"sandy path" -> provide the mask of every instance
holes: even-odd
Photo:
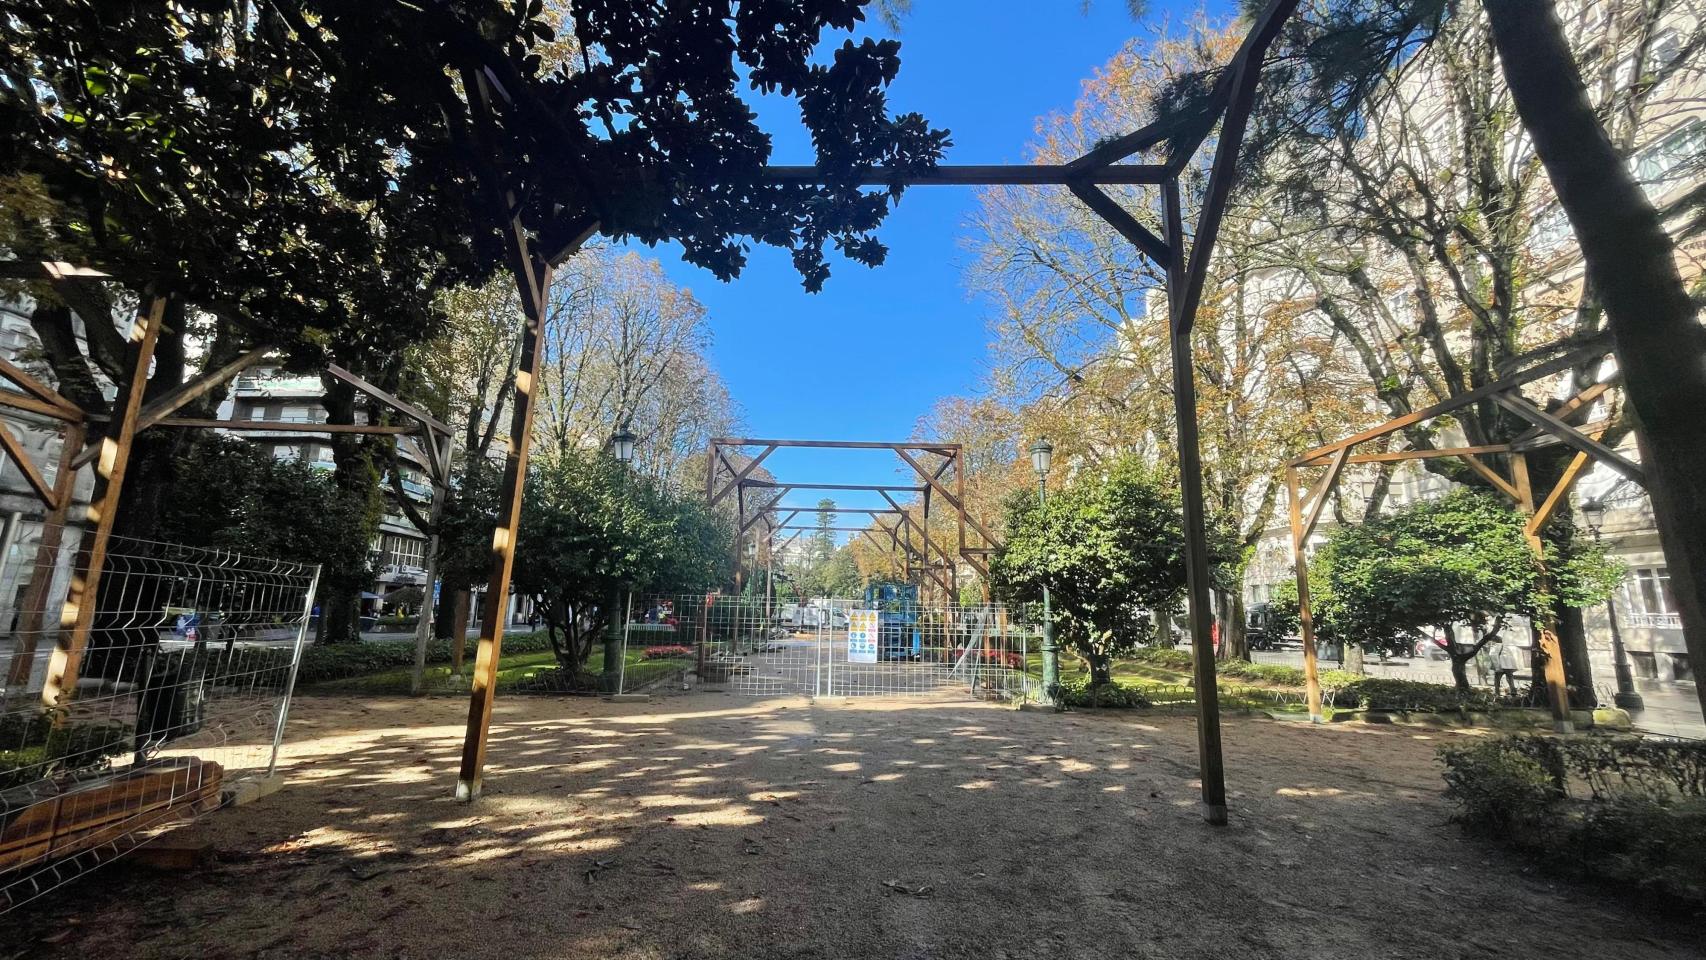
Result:
[[[1188,717],[1022,713],[972,704],[766,700],[704,693],[644,706],[515,696],[499,703],[486,798],[471,807],[450,800],[465,705],[455,700],[301,699],[292,723],[285,791],[195,827],[221,850],[221,863],[199,874],[160,874],[122,863],[72,889],[70,904],[21,910],[0,930],[0,956],[90,957],[717,958],[1457,958],[1671,957],[1697,954],[1698,933],[1592,891],[1525,875],[1514,861],[1464,838],[1448,820],[1432,750],[1451,733],[1229,719],[1225,729],[1233,825],[1219,830],[1200,821],[1194,785],[1194,730]]]

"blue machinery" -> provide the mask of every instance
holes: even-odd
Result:
[[[919,593],[917,585],[900,583],[875,583],[866,588],[864,599],[866,607],[878,610],[879,628],[878,661],[918,661],[922,654],[922,633],[918,624],[918,605]]]

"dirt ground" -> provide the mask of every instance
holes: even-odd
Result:
[[[284,791],[188,828],[214,842],[220,861],[201,872],[166,874],[123,861],[78,884],[60,904],[27,907],[0,923],[0,957],[632,958],[1311,958],[1650,958],[1700,955],[1699,930],[1657,918],[1603,892],[1539,878],[1450,825],[1433,751],[1452,732],[1229,719],[1224,728],[1233,824],[1219,829],[1202,822],[1196,797],[1194,727],[1189,717],[1026,713],[970,703],[755,700],[701,693],[647,705],[512,696],[498,704],[485,797],[471,807],[452,800],[465,702],[301,698],[292,719]]]

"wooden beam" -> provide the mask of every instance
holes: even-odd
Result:
[[[1502,493],[1513,500],[1519,500],[1519,493],[1513,484],[1474,454],[1468,453],[1458,453],[1463,462]]]
[[[1288,466],[1285,471],[1289,505],[1289,521],[1295,581],[1298,595],[1300,639],[1302,640],[1307,703],[1311,721],[1317,723],[1324,722],[1312,606],[1307,564],[1307,538],[1302,519],[1302,504],[1296,466]]]
[[[0,389],[0,405],[25,411],[64,422],[82,422],[85,418],[83,412],[79,410],[73,412],[26,394]]]
[[[1347,459],[1349,448],[1343,448],[1336,453],[1326,473],[1311,491],[1308,515],[1300,533],[1305,541],[1312,535],[1324,510],[1325,503],[1335,486]]]
[[[752,472],[756,470],[761,463],[776,450],[778,445],[773,444],[768,446],[755,457],[751,458],[720,491],[716,492],[709,501],[709,506],[714,506],[724,498],[733,490],[742,485]],[[725,457],[724,462],[728,462]]]
[[[790,492],[788,488],[784,487],[768,502],[754,511],[750,519],[745,516],[744,503],[741,512],[739,533],[744,534],[770,511]]]
[[[99,600],[98,592],[135,435],[137,421],[167,303],[165,297],[153,297],[133,324],[128,339],[131,376],[119,414],[109,419],[100,447],[94,492],[85,513],[86,526],[79,547],[71,583],[61,613],[59,635],[49,665],[41,695],[42,705],[57,710],[75,687]]]
[[[1076,168],[1068,164],[1037,164],[953,165],[949,164],[914,172],[872,167],[845,174],[827,173],[817,166],[781,165],[765,167],[761,174],[765,182],[787,184],[851,184],[863,186],[928,186],[1065,185],[1078,181],[1114,185],[1151,185],[1159,183],[1168,173],[1168,168],[1158,164],[1109,164],[1091,168]]]
[[[276,348],[269,346],[259,346],[215,370],[205,372],[144,406],[139,416],[137,429],[142,430],[153,426],[184,406],[199,399],[237,375],[242,371],[257,364]]]
[[[1454,397],[1420,410],[1391,419],[1375,427],[1311,450],[1289,462],[1293,465],[1305,465],[1342,447],[1351,446],[1392,433],[1414,424],[1450,413],[1545,376],[1555,373],[1609,352],[1609,346],[1589,345],[1493,381]]]
[[[1543,503],[1538,507],[1525,524],[1525,536],[1537,537],[1540,531],[1549,523],[1559,506],[1563,504],[1571,488],[1593,460],[1586,452],[1577,452],[1566,466],[1559,479]]]
[[[1166,262],[1169,256],[1167,245],[1123,207],[1095,186],[1085,183],[1073,183],[1068,187],[1075,196],[1147,256],[1158,262]]]
[[[729,447],[764,446],[823,449],[860,449],[891,450],[896,448],[941,453],[947,450],[958,451],[962,445],[955,443],[928,442],[838,441],[733,437],[718,437],[709,441],[713,449]]]
[[[1560,420],[1571,423],[1576,423],[1576,415],[1584,412],[1606,392],[1619,382],[1620,376],[1615,372],[1605,380],[1592,384],[1549,412]],[[1513,447],[1541,436],[1549,436],[1540,426],[1533,426],[1512,440]]]
[[[1178,180],[1174,178],[1163,185],[1165,222],[1171,257],[1166,263],[1166,291],[1170,311],[1169,332],[1177,452],[1180,472],[1187,608],[1192,645],[1193,676],[1196,691],[1199,774],[1205,819],[1212,825],[1225,825],[1228,817],[1226,797],[1215,652],[1213,646],[1213,618],[1209,601],[1210,579],[1206,526],[1207,510],[1202,487],[1203,474],[1194,377],[1195,364],[1190,337],[1200,293],[1200,279],[1193,281],[1182,256],[1185,248]],[[1233,130],[1234,143],[1230,150],[1235,155],[1240,125]],[[1204,213],[1212,212],[1213,192]],[[1200,248],[1196,259],[1207,261]],[[1198,284],[1197,294],[1190,291],[1193,283]]]
[[[784,484],[779,482],[747,479],[740,484],[744,487],[775,489],[785,486],[792,490],[851,491],[879,492],[888,491],[922,493],[926,488],[922,486],[858,484],[823,483],[797,483],[791,482]]]
[[[472,676],[468,719],[456,789],[457,799],[472,802],[481,792],[498,666],[528,462],[543,352],[542,346],[547,318],[546,300],[551,282],[551,268],[536,252],[526,224],[520,218],[515,190],[505,189],[494,197],[501,202],[507,219],[505,253],[518,290],[524,323],[512,408],[512,416],[499,495],[499,515],[494,526],[481,632]],[[488,143],[497,137],[491,86],[485,71],[464,71],[464,88],[470,91],[478,132]],[[579,235],[582,242],[598,229],[597,221],[587,221]]]
[[[992,544],[1001,543],[1000,539],[976,520],[965,513],[963,506],[951,491],[937,478],[929,473],[922,464],[904,450],[897,449],[895,452],[913,468],[926,481],[928,489],[932,489],[965,517],[966,523]]]
[[[78,474],[72,462],[83,447],[86,427],[81,423],[67,423],[62,435],[59,464],[54,480],[54,504],[44,519],[31,573],[18,607],[19,621],[13,633],[17,644],[7,674],[6,685],[12,688],[28,686],[33,669],[36,653],[46,616],[46,608]]]
[[[0,423],[0,446],[4,452],[18,467],[28,484],[45,506],[51,511],[58,505],[55,488],[49,484],[27,452],[7,425]]]
[[[36,399],[60,411],[60,419],[81,419],[85,413],[77,405],[54,389],[5,358],[0,358],[0,374]]]
[[[1588,454],[1642,487],[1646,485],[1645,476],[1640,467],[1597,440],[1584,434],[1555,416],[1539,409],[1523,399],[1502,393],[1491,396],[1494,402],[1510,412],[1529,421],[1575,449]]]
[[[1416,449],[1376,453],[1351,455],[1345,461],[1349,464],[1394,462],[1421,459],[1430,459],[1471,455],[1508,453],[1511,447],[1504,444],[1494,444],[1476,446],[1429,449]],[[1307,462],[1293,464],[1300,467],[1329,465],[1337,452],[1324,455]]]
[[[384,390],[337,364],[328,364],[327,372],[396,411],[417,421],[432,431],[445,435],[453,434],[451,428],[419,407],[401,400],[389,392]]]
[[[1534,648],[1543,658],[1539,677],[1534,678],[1544,682],[1556,730],[1569,733],[1573,727],[1560,645],[1556,630],[1556,622],[1549,609],[1541,611],[1541,616],[1533,624],[1537,637]],[[1532,517],[1538,511],[1525,455],[1518,453],[1510,457],[1513,484],[1517,488],[1519,509]],[[1548,583],[1550,576],[1545,567],[1543,544],[1537,532],[1529,533],[1525,523],[1525,538],[1541,567],[1542,576]]]
[[[165,417],[156,422],[156,426],[188,428],[214,428],[242,431],[318,434],[406,435],[417,431],[417,426],[402,424],[339,424],[290,421],[236,420]]]

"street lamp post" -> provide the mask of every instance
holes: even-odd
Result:
[[[1050,592],[1045,578],[1042,590],[1043,611],[1041,656],[1042,660],[1042,685],[1045,697],[1054,705],[1059,706],[1059,663],[1052,619]],[[1046,438],[1039,438],[1030,448],[1033,468],[1039,481],[1039,507],[1046,511],[1046,498],[1047,476],[1052,460],[1052,446]],[[1046,524],[1047,520],[1045,512],[1042,520]]]
[[[604,658],[600,681],[602,689],[611,693],[618,692],[621,662],[623,657],[622,644],[626,622],[626,612],[623,602],[623,587],[619,584],[615,584],[609,600],[610,610],[604,640]],[[625,483],[628,464],[632,461],[636,440],[634,435],[624,423],[611,437],[608,446],[609,452],[623,469],[623,477]]]
[[[1606,601],[1606,610],[1611,633],[1613,661],[1616,682],[1615,705],[1626,710],[1640,710],[1644,708],[1644,700],[1635,689],[1631,670],[1622,638],[1612,595],[1608,594]],[[1607,510],[1605,503],[1598,499],[1591,499],[1581,504],[1580,509],[1596,544],[1601,542],[1601,531]]]

